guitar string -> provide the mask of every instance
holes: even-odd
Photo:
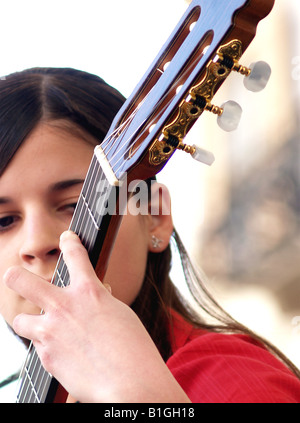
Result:
[[[85,219],[88,212],[86,207],[84,207],[84,203],[82,203],[79,210],[78,214],[80,218],[79,217],[77,225],[77,229],[75,226],[75,232],[80,233],[80,229],[78,225],[82,225]],[[29,368],[33,366],[35,372],[35,367],[39,359],[39,358],[35,349],[32,349],[32,357],[28,364],[26,363],[27,367]],[[93,179],[94,181],[102,170],[100,166],[97,171],[97,176],[94,175],[95,169],[96,167],[94,166],[92,175],[89,179],[87,188],[87,196],[90,195],[88,191],[90,191],[91,183]],[[60,281],[66,277],[67,270],[66,266],[64,262],[59,261],[58,268],[61,262],[62,264]],[[92,227],[94,230],[93,238],[95,234],[95,230],[93,225],[88,223],[85,228],[88,228],[88,234],[90,234]],[[32,386],[34,386],[34,382],[30,378],[30,376],[26,371],[25,376],[29,379]],[[47,372],[43,368],[40,363],[40,371]],[[35,379],[41,379],[38,371]],[[83,233],[83,237],[87,235],[86,229]],[[19,397],[21,398],[22,394],[22,390],[20,390]],[[27,394],[28,386],[25,395],[25,397],[23,392],[23,397],[25,398]],[[45,383],[44,385],[45,389],[46,387]],[[97,162],[96,160],[96,164],[98,164]]]
[[[102,141],[101,145],[104,152],[108,155],[113,147],[116,145],[116,140],[115,135],[124,127],[129,127],[130,124],[148,97],[152,89],[151,89],[140,102],[135,108],[125,121],[120,124],[119,125],[113,132]],[[117,154],[120,152],[118,151],[115,153]],[[128,152],[130,150],[130,146],[129,148]]]
[[[102,142],[103,147],[103,151],[107,156],[113,147],[115,147],[116,152],[110,159],[110,163],[111,167],[116,167],[126,154],[129,153],[132,146],[131,142],[135,135],[146,121],[149,118],[145,118],[138,128],[134,132],[129,139],[125,139],[122,146],[120,148],[120,144],[124,138],[119,136],[120,140],[119,144],[116,144],[116,139],[108,137],[109,139]],[[138,111],[142,106],[147,99],[151,92],[154,87],[153,87],[140,102],[132,113],[126,121],[128,127]],[[153,124],[153,119],[148,125],[148,130],[150,134],[150,128]],[[115,170],[115,174],[120,170],[122,166],[118,166],[120,167]],[[161,100],[162,101],[169,93],[165,93]],[[122,149],[127,146],[123,154],[120,154]],[[110,149],[106,149],[106,142],[108,142],[108,146]],[[117,133],[120,129],[118,128],[113,132]],[[113,161],[116,157],[117,160],[114,164]],[[167,104],[164,108],[166,111]],[[124,133],[127,131],[123,131],[123,135]]]
[[[116,167],[117,163],[118,165],[120,161],[122,161],[125,155],[131,151],[132,145],[131,141],[139,130],[147,120],[149,118],[145,118],[138,128],[134,132],[129,139],[125,139],[123,146],[120,147],[120,149],[116,149],[115,153],[110,160],[110,162],[111,166]],[[150,129],[152,125],[155,125],[155,121],[153,124],[153,118],[152,120],[148,125],[147,129],[145,129],[145,131],[149,131],[150,134]],[[122,164],[120,164],[119,168],[116,168],[115,173],[117,173],[122,168]],[[123,154],[119,154],[122,150],[122,149],[127,146],[127,148],[125,149]],[[166,110],[168,106],[168,104],[163,107],[162,111]],[[168,91],[162,98],[162,101],[168,95]],[[111,148],[115,145],[113,140],[109,140],[112,144]],[[113,161],[116,157],[118,159],[117,160],[114,164]],[[151,92],[149,92],[143,101],[145,100],[150,93]],[[103,150],[107,155],[105,148],[105,146]],[[125,160],[130,160],[130,158]],[[122,138],[121,141],[122,143]]]
[[[25,375],[26,379],[28,379],[30,383],[27,387],[25,393],[20,389],[19,395],[18,399],[26,398],[28,391],[29,387],[31,387],[31,393],[29,397],[30,402],[32,399],[32,394],[34,397],[34,402],[40,402],[43,397],[45,390],[48,386],[47,382],[42,384],[45,374],[50,376],[45,379],[52,379],[52,378],[39,362],[39,358],[35,349],[31,347],[31,355],[28,363],[25,364],[26,368]],[[74,229],[76,233],[80,233],[80,228],[85,220],[88,213],[88,209],[84,206],[85,202],[82,202],[78,214],[78,222]],[[86,229],[82,232],[82,236],[89,239],[94,238],[95,233],[90,236],[93,226],[91,223],[86,226]],[[66,276],[67,270],[65,263],[62,263],[61,274],[59,280],[64,280]],[[36,381],[40,381],[37,390],[38,392],[41,385],[44,387],[39,398],[34,389]],[[87,191],[87,197],[90,197],[89,190],[92,180],[96,180],[94,174],[92,179],[90,176]],[[93,204],[90,206],[93,210],[95,203],[95,196],[93,196]],[[102,171],[100,166],[97,172],[97,176]],[[39,365],[39,370],[36,372],[37,365]],[[92,172],[94,173],[95,166]],[[34,374],[34,379],[31,378]]]
[[[41,394],[41,398],[37,397],[34,391],[35,382],[39,380],[38,391],[40,387],[46,371],[45,371],[40,363],[40,368],[36,373],[36,367],[38,364],[39,358],[37,354],[36,350],[32,349],[31,361],[30,359],[25,368],[29,370],[25,374],[26,378],[30,380],[30,386],[34,389],[31,389],[32,395],[34,395],[34,402],[39,401],[44,396],[44,391],[47,387],[46,383],[43,384],[44,388]],[[85,218],[88,214],[88,210],[84,202],[81,202],[80,208],[79,208],[77,224],[74,229],[75,232],[80,234],[82,232],[82,236],[88,239],[92,239],[94,242],[95,230],[94,225],[90,221]],[[95,177],[94,172],[96,167],[94,167],[92,175],[89,180],[86,196],[90,197],[91,193],[89,193],[91,185],[91,181],[96,179],[99,174],[102,170],[100,166]],[[60,261],[59,266],[61,262],[62,264],[60,271],[59,281],[66,280],[67,268],[65,263]],[[26,398],[29,386],[28,384],[25,394],[20,390],[19,398]],[[95,207],[95,196],[93,196],[93,202],[89,204],[91,204],[92,211]],[[84,221],[87,221],[88,223],[85,227],[86,229],[82,231],[82,227]],[[32,379],[32,375],[34,375],[34,379]],[[42,379],[41,376],[41,371],[42,373]]]
[[[25,368],[32,369],[32,366],[35,372],[35,368],[38,363],[39,359],[39,358],[36,351],[33,347],[33,344],[31,344],[31,351],[28,352],[30,353],[31,352],[32,356],[29,356],[29,362],[25,363]],[[27,387],[23,385],[23,389],[25,387],[26,390],[25,395],[21,388],[19,392],[20,399],[23,395],[24,399],[26,397],[29,385]],[[40,368],[38,372],[37,371],[36,379],[40,379],[40,372],[42,371],[46,372],[42,366],[40,364]],[[86,212],[82,213],[83,204],[82,206],[79,206],[79,216],[82,216],[83,220]],[[34,387],[34,381],[32,381],[29,374],[25,371],[25,377],[28,377],[27,378]],[[57,268],[55,273],[57,274],[58,269],[62,260],[61,256],[59,262],[58,260]],[[54,276],[52,284],[56,281]],[[44,384],[44,389],[46,389],[46,384]],[[43,392],[42,391],[41,396],[45,393]],[[60,277],[59,282],[61,279]],[[94,173],[94,168],[93,171]]]
[[[116,151],[115,155],[111,158],[110,162],[112,166],[116,168],[115,173],[116,173],[121,170],[122,166],[121,162],[126,154],[130,152],[132,146],[131,142],[140,128],[137,128],[130,138],[125,140],[122,146]],[[144,124],[147,119],[144,119],[140,126]],[[122,149],[123,149],[125,148],[124,152],[122,154]],[[114,159],[118,159],[115,162],[114,164]],[[130,157],[125,160],[130,160]],[[119,165],[117,169],[116,166]]]
[[[136,133],[150,117],[146,117],[140,125],[130,137],[132,138],[126,139],[122,147],[118,149],[119,145],[117,145],[116,152],[114,156],[110,160],[111,166],[116,166],[130,150],[132,148],[131,141],[134,137]],[[130,116],[127,121],[132,120],[147,99],[151,92],[155,86],[155,84],[145,96],[137,106]],[[172,85],[160,98],[160,102],[162,105],[164,101],[172,91],[176,92],[177,87],[177,83],[175,80]],[[174,97],[170,98],[165,106],[161,108],[161,112],[165,112],[174,98]],[[106,151],[104,146],[103,150],[107,155],[116,144],[114,139],[108,141],[111,142],[111,146],[110,150]],[[155,123],[153,118],[152,120],[148,125],[148,129],[144,129],[150,133],[150,129]],[[127,144],[127,148],[124,152],[124,154],[120,154],[122,148],[126,147]],[[117,173],[121,169],[121,165],[116,171]],[[113,161],[117,157],[118,159],[114,164]],[[104,144],[106,140],[104,140],[102,144]],[[156,69],[159,70],[161,73],[161,69]],[[118,131],[118,128],[115,130]],[[122,137],[121,140],[122,143]],[[177,92],[175,95],[176,96]],[[125,130],[123,133],[124,134]]]
[[[108,136],[102,141],[101,146],[104,146],[103,149],[107,147],[106,155],[108,155],[113,147],[114,146],[114,142],[116,139],[115,137],[119,131],[125,127],[128,127],[133,119],[137,112],[137,111],[133,110],[135,111],[123,122]],[[104,145],[108,142],[107,146]],[[110,146],[110,150],[109,148]]]
[[[46,373],[51,380],[52,377],[43,367],[41,363],[36,350],[32,342],[28,354],[30,355],[28,365],[25,361],[25,372],[23,372],[23,377],[29,379],[30,385],[34,388],[34,384],[28,371],[29,368],[33,366],[33,372],[38,364],[40,367],[36,375],[36,380],[40,380],[39,387],[41,384],[40,372],[43,372],[43,379]],[[107,155],[115,145],[118,138],[114,138],[115,134],[120,132],[124,133],[123,128],[127,129],[134,118],[142,104],[146,99],[149,93],[142,101],[128,118],[107,137],[101,144],[105,144],[103,150]],[[82,226],[88,212],[88,208],[83,206],[90,204],[84,200],[78,211],[78,216],[77,225],[74,229],[76,233],[80,233],[78,225]],[[130,140],[128,145],[128,140],[126,140],[120,148],[120,142],[115,154],[113,155],[111,160],[118,156],[119,158],[114,165],[115,167],[123,157],[120,157],[120,152],[126,145],[128,146],[123,155],[124,155],[131,149]],[[59,281],[63,281],[67,274],[67,266],[61,259],[57,266],[56,274],[57,274],[59,265],[62,262],[61,276],[59,277]],[[87,237],[88,240],[92,238],[86,235],[90,235],[91,230],[93,227],[92,223],[87,223],[86,228],[82,233],[82,236]],[[24,383],[22,384],[17,398],[20,399],[25,394],[21,391],[24,389]],[[88,197],[88,192],[92,179],[90,176],[88,183],[86,199]],[[44,388],[42,392],[41,397],[45,394],[43,392],[46,388],[46,383],[43,383]],[[102,172],[101,166],[97,171],[97,176],[99,176],[100,171]],[[38,402],[40,402],[40,398],[35,395]],[[26,396],[29,386],[28,384],[25,395]],[[132,140],[135,134],[132,134],[131,138]],[[95,233],[91,235],[94,239]],[[55,276],[52,281],[55,282]],[[95,195],[91,198],[95,199]],[[90,209],[94,209],[92,205]],[[94,177],[93,180],[97,180]],[[122,167],[120,166],[118,170]],[[94,172],[93,168],[92,172]],[[107,187],[109,187],[108,183]]]
[[[83,221],[86,220],[87,212],[88,214],[86,207],[84,207],[84,203],[82,201],[79,207],[79,211],[78,213],[80,217],[82,217],[77,220],[77,228],[75,224],[75,226],[74,231],[79,234],[83,232],[82,236],[86,236],[82,230],[80,229],[80,225],[81,227]],[[60,275],[59,280],[62,281],[67,281],[69,284],[69,275],[67,275],[68,271],[65,263],[62,259],[61,261],[62,265],[60,271]],[[92,165],[94,164],[92,159],[91,167],[92,169],[92,173],[88,181],[87,190],[87,196],[90,189],[92,180],[96,178],[95,171],[96,167]],[[41,372],[46,373],[46,371],[41,365],[40,368]],[[43,384],[44,388],[42,394],[45,395],[46,384]],[[100,171],[97,171],[97,175],[98,173]],[[89,226],[88,224],[86,227]]]

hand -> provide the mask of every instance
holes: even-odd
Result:
[[[45,369],[55,377],[73,397],[82,402],[183,402],[188,400],[185,394],[172,376],[147,332],[135,313],[126,305],[113,297],[97,277],[90,263],[88,255],[77,236],[70,232],[65,232],[61,238],[60,246],[70,275],[71,285],[63,289],[53,285],[20,267],[10,268],[6,273],[4,280],[7,286],[44,310],[44,314],[38,315],[21,314],[14,319],[13,328],[19,335],[32,340]]]

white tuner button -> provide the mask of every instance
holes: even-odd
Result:
[[[191,155],[194,159],[205,164],[209,166],[211,166],[215,160],[215,158],[212,152],[206,150],[201,148],[196,145],[193,145],[192,148],[194,151]]]
[[[242,109],[240,105],[237,103],[233,101],[228,101],[221,106],[222,110],[223,110],[221,114],[218,116],[217,121],[220,128],[227,132],[229,132],[234,131],[238,127],[241,117],[242,113]]]
[[[271,74],[271,68],[268,63],[267,63],[263,61],[257,61],[259,62],[252,63],[249,68],[251,71],[249,75],[244,78],[244,84],[246,88],[250,91],[254,92],[258,92],[264,89],[266,86],[270,78]]]

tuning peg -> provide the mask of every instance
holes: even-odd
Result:
[[[197,161],[201,162],[209,166],[210,166],[214,163],[215,159],[213,153],[198,146],[194,144],[194,145],[191,146],[192,151],[190,153],[193,158]]]
[[[225,55],[220,57],[220,63],[230,69],[245,76],[244,80],[244,84],[246,88],[250,91],[255,92],[259,92],[265,88],[270,78],[271,74],[271,68],[268,63],[262,61],[254,62],[248,67],[243,66],[229,56]]]
[[[207,104],[204,109],[214,114],[218,115],[217,122],[218,124],[224,131],[229,132],[234,131],[238,127],[241,117],[242,113],[242,109],[240,105],[233,101],[227,101],[220,107],[213,105]]]
[[[227,132],[230,132],[236,130],[239,124],[241,117],[242,113],[242,109],[240,105],[233,101],[228,101],[221,106],[222,107],[213,106],[212,112],[218,115],[217,122],[221,129]]]
[[[180,142],[178,146],[177,145],[177,149],[183,150],[184,152],[189,153],[192,157],[192,158],[209,166],[211,166],[215,160],[213,153],[209,151],[199,147],[195,144],[191,146]]]
[[[253,63],[249,66],[249,74],[245,76],[244,80],[244,84],[246,88],[250,91],[255,92],[259,92],[265,88],[270,78],[271,74],[271,68],[267,62],[261,61]]]

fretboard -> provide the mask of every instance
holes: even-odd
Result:
[[[87,250],[91,261],[94,267],[96,266],[112,216],[112,210],[119,194],[117,187],[111,185],[104,174],[96,156],[94,155],[83,186],[74,214],[70,227],[71,230],[78,234],[83,244]],[[17,397],[17,402],[22,403],[38,403],[53,402],[55,397],[58,386],[57,382],[43,367],[33,344],[31,344],[20,376],[19,387],[19,391]],[[61,253],[53,277],[52,283],[57,286],[63,288],[70,284],[69,274]]]

